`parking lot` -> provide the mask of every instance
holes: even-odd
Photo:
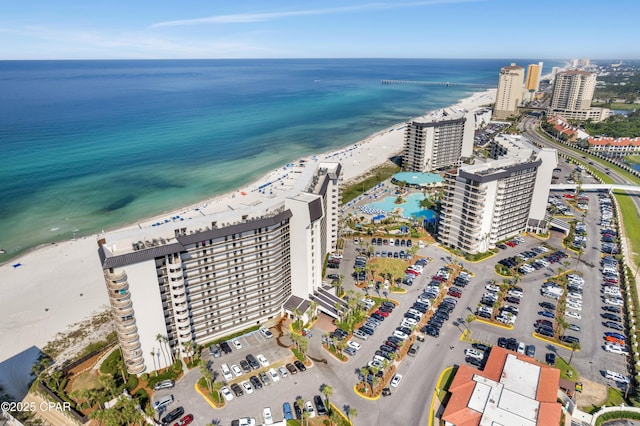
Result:
[[[542,284],[558,274],[561,269],[576,269],[584,278],[581,303],[571,310],[579,314],[580,318],[565,318],[572,326],[562,334],[580,338],[580,349],[572,355],[572,364],[582,377],[600,383],[616,386],[614,379],[605,377],[605,369],[627,375],[627,357],[604,351],[604,333],[616,331],[604,326],[602,292],[603,275],[599,272],[601,255],[599,204],[598,195],[591,195],[588,204],[588,213],[581,218],[586,226],[586,247],[578,263],[578,254],[563,247],[559,237],[542,240],[532,237],[524,237],[521,243],[501,250],[496,256],[479,263],[470,263],[453,258],[445,251],[435,246],[422,247],[413,239],[415,258],[410,262],[401,258],[400,251],[404,251],[405,259],[409,253],[406,240],[404,246],[376,243],[373,256],[386,252],[387,256],[405,262],[407,266],[421,256],[432,259],[410,285],[402,284],[407,292],[388,294],[398,305],[377,326],[374,334],[366,340],[351,338],[360,344],[359,349],[343,364],[321,347],[322,335],[332,328],[331,320],[324,316],[312,329],[308,353],[314,364],[306,370],[229,401],[223,409],[215,409],[195,393],[194,386],[200,376],[198,369],[191,370],[173,388],[156,392],[154,399],[172,393],[176,400],[168,409],[183,405],[186,413],[194,413],[196,425],[217,421],[224,426],[241,417],[254,417],[261,423],[263,407],[270,407],[275,421],[283,419],[282,404],[287,401],[293,408],[297,398],[309,401],[321,394],[322,385],[329,385],[334,389],[330,399],[338,408],[353,407],[358,411],[357,424],[384,424],[386,419],[393,418],[393,424],[427,424],[430,401],[440,373],[446,367],[465,362],[465,349],[471,349],[471,344],[460,342],[460,335],[468,326],[474,341],[495,345],[500,337],[511,338],[528,346],[535,346],[535,358],[545,363],[545,354],[554,353],[568,360],[571,356],[571,349],[542,340],[534,335],[534,324],[544,318],[539,312],[554,311],[547,306],[558,302],[541,294]],[[439,337],[425,336],[414,356],[406,356],[398,366],[396,373],[403,376],[397,387],[390,387],[391,395],[373,402],[362,398],[354,392],[354,387],[360,380],[358,374],[360,368],[367,365],[400,324],[405,313],[423,293],[439,269],[458,263],[475,276],[453,296],[459,301],[439,327]],[[506,303],[517,308],[517,318],[512,329],[488,324],[480,321],[467,322],[468,315],[475,313],[489,283],[493,281],[502,284],[502,278],[495,273],[494,267],[500,260],[533,250],[545,243],[551,249],[545,254],[537,253],[538,260],[559,249],[568,254],[567,258],[523,274],[517,284],[522,290],[519,303]],[[204,356],[214,371],[219,372],[221,364],[238,365],[249,354],[266,356],[272,367],[282,366],[294,359],[289,349],[278,345],[275,338],[267,339],[257,331],[238,338],[243,348],[217,358],[205,352]],[[347,240],[339,267],[327,269],[327,274],[343,275],[345,290],[354,290],[364,298],[366,294],[384,296],[385,288],[358,289],[353,275],[355,258],[370,244]],[[230,379],[228,384],[243,382],[254,372]],[[285,346],[291,342],[285,335],[281,340]]]

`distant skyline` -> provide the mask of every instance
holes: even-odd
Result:
[[[639,58],[638,38],[634,31],[640,11],[640,4],[635,0],[620,0],[612,3],[546,0],[527,2],[508,0],[429,0],[422,1],[312,0],[301,2],[278,0],[265,1],[193,0],[187,2],[138,0],[134,1],[82,2],[75,0],[34,0],[27,2],[4,2],[0,19],[0,59],[127,59],[254,58],[495,58],[561,59],[582,58],[618,60]]]

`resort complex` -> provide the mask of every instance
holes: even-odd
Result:
[[[178,357],[188,356],[189,343],[203,344],[255,324],[274,325],[282,316],[289,298],[307,299],[321,286],[323,265],[326,254],[335,247],[338,233],[337,218],[340,195],[340,164],[309,161],[286,166],[274,181],[258,186],[253,193],[241,195],[226,204],[204,206],[187,213],[124,232],[109,233],[100,237],[99,253],[120,344],[128,371],[137,374],[167,367],[167,359],[159,356],[166,351]]]

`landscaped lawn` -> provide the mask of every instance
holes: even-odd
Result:
[[[561,378],[571,380],[576,380],[578,377],[576,370],[571,366],[561,357],[557,356],[556,359],[556,363],[555,367],[561,371]]]

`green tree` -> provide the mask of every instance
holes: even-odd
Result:
[[[158,375],[156,359],[156,357],[155,359],[156,353],[154,349],[153,348],[150,354],[152,357],[154,366],[154,370],[156,374],[156,376]]]
[[[333,393],[333,389],[330,385],[324,384],[323,383],[321,390],[321,391],[325,396],[326,401],[325,402],[328,411],[329,409],[330,411],[330,399],[329,401],[330,395],[331,397]]]
[[[202,358],[199,362],[200,372],[202,376],[205,380],[207,384],[208,389],[211,394],[212,391],[212,384],[214,380],[213,374],[207,367],[207,362],[203,359]]]
[[[164,336],[160,333],[156,335],[156,340],[159,344],[160,345],[160,349],[162,352],[165,362],[165,367],[168,366],[168,362],[163,343],[164,343]]]
[[[576,342],[573,342],[571,345],[571,353],[570,358],[568,362],[569,365],[571,365],[572,359],[575,351],[580,349],[580,344]]]
[[[358,416],[358,413],[356,408],[349,406],[347,406],[345,411],[347,412],[345,413],[350,421]]]

